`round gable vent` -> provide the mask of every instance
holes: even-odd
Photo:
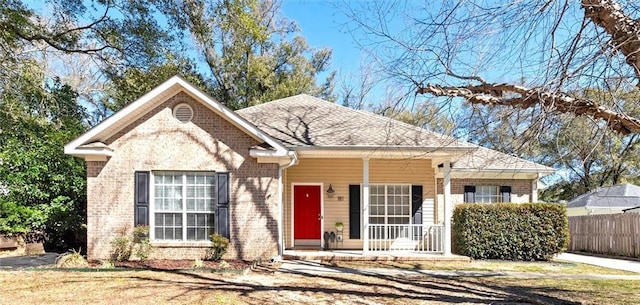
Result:
[[[187,104],[185,103],[177,105],[174,109],[173,112],[174,117],[179,121],[183,123],[187,123],[191,121],[193,117],[193,109]]]

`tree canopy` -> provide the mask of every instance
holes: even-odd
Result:
[[[50,0],[39,3],[15,0],[0,0],[0,233],[25,234],[32,239],[46,240],[50,249],[66,250],[70,247],[82,247],[86,203],[85,188],[86,170],[83,160],[63,154],[63,146],[90,127],[133,101],[173,75],[181,75],[232,109],[236,109],[303,92],[329,99],[333,98],[333,72],[329,71],[331,49],[316,49],[309,46],[294,23],[281,17],[278,2],[268,0],[172,1],[164,0],[142,1],[114,0]]]

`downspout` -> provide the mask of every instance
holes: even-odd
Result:
[[[283,221],[284,209],[283,196],[284,192],[283,177],[283,170],[295,165],[298,163],[298,157],[296,152],[292,151],[287,154],[292,158],[291,162],[278,168],[278,226],[278,256],[274,258],[271,258],[271,262],[280,261],[282,257],[284,249],[283,232]]]

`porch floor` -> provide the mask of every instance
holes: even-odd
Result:
[[[466,256],[456,255],[446,256],[442,254],[432,253],[427,253],[408,251],[381,251],[371,252],[367,255],[363,255],[361,250],[348,250],[338,249],[332,250],[310,249],[290,249],[284,251],[282,259],[287,260],[344,261],[451,261],[468,262],[472,259]]]

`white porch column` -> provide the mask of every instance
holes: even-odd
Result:
[[[537,178],[533,180],[531,186],[531,201],[529,202],[538,202],[538,195],[537,191],[538,183],[538,178]]]
[[[452,205],[451,196],[451,186],[450,182],[451,170],[450,162],[446,161],[443,165],[444,173],[443,186],[444,208],[444,256],[451,256],[452,254],[451,250],[452,246],[451,243],[451,221],[453,209]]]
[[[368,227],[369,223],[369,207],[370,203],[369,192],[369,160],[366,156],[363,160],[363,187],[362,198],[363,206],[362,211],[363,235],[364,233],[363,242],[363,255],[367,255],[369,251],[369,231]]]

